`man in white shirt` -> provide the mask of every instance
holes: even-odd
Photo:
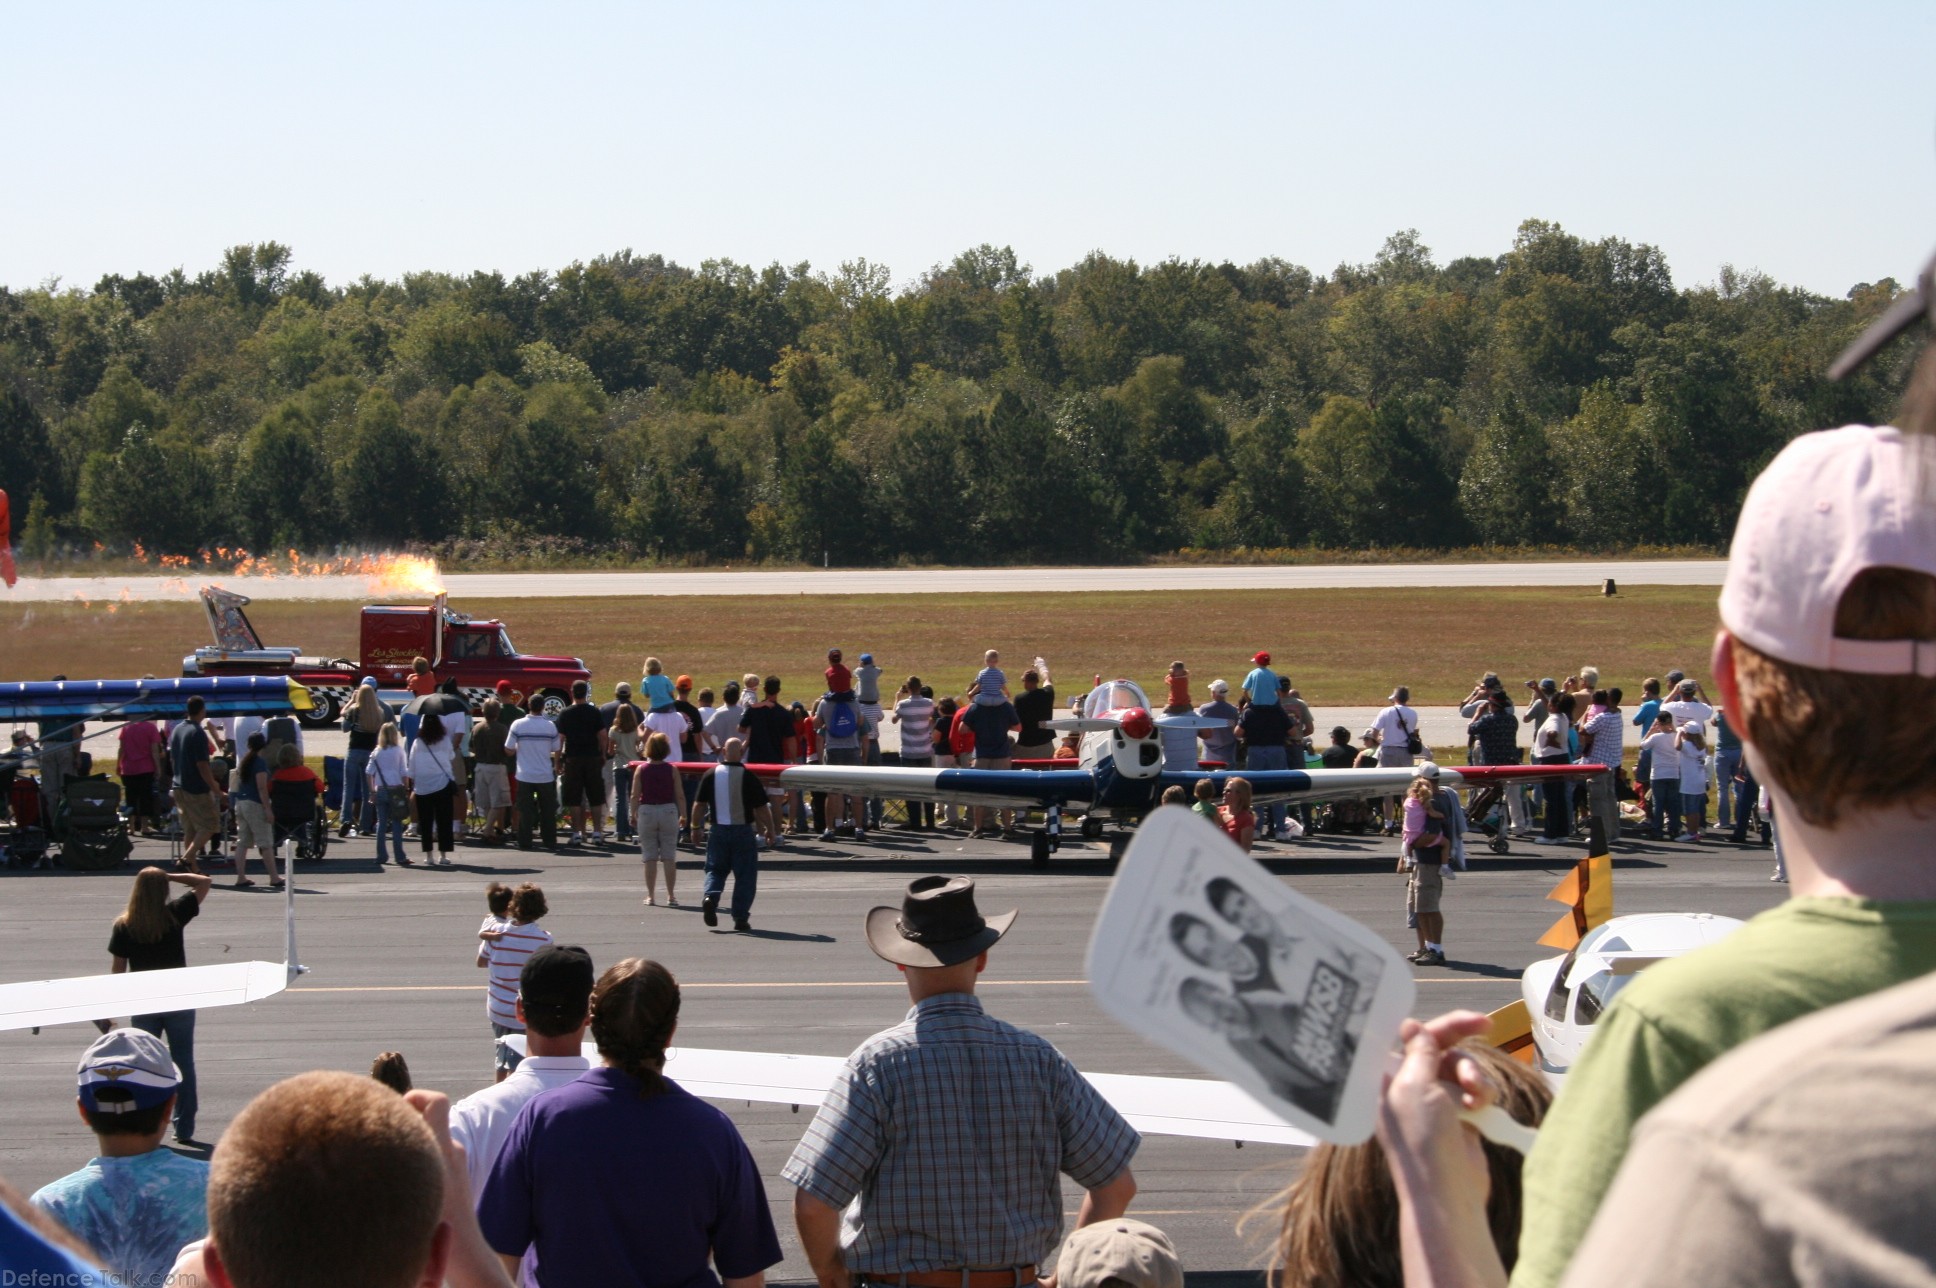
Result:
[[[1406,767],[1415,764],[1415,755],[1410,749],[1410,741],[1419,732],[1419,719],[1415,710],[1409,706],[1409,690],[1407,686],[1397,686],[1389,696],[1387,706],[1379,712],[1373,723],[1380,736],[1377,753],[1379,767]],[[1400,829],[1401,805],[1398,797],[1390,797],[1385,800],[1385,833],[1396,834]]]
[[[918,676],[910,676],[903,690],[908,696],[898,701],[889,720],[901,726],[899,764],[904,767],[929,768],[934,764],[933,739],[936,703],[924,695],[922,682]],[[920,831],[924,823],[932,827],[933,807],[932,802],[906,802],[907,820],[898,826],[903,830]]]
[[[726,741],[737,736],[741,718],[747,708],[741,703],[742,691],[738,682],[729,682],[726,687],[725,702],[704,718],[702,732],[703,761],[716,762]]]
[[[522,850],[531,850],[533,823],[537,824],[543,845],[550,850],[556,850],[558,802],[556,776],[561,740],[555,724],[540,713],[534,700],[532,712],[511,724],[506,736],[506,750],[514,755],[518,846]]]
[[[540,1093],[576,1080],[591,1067],[582,1050],[595,974],[590,953],[578,946],[552,945],[533,953],[520,971],[517,1011],[525,1026],[526,1056],[505,1079],[460,1101],[451,1109],[451,1137],[465,1147],[467,1171],[474,1200],[479,1194],[521,1108]]]
[[[1661,709],[1673,715],[1676,727],[1690,722],[1704,726],[1711,724],[1714,718],[1714,707],[1702,699],[1699,683],[1690,679],[1685,679],[1678,685],[1671,698],[1661,704]]]

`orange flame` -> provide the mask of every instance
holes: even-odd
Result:
[[[363,572],[373,594],[435,595],[443,592],[444,588],[438,566],[434,559],[412,555],[382,555],[367,559],[369,566]]]

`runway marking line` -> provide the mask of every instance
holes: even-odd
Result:
[[[828,988],[904,988],[906,982],[897,979],[874,981],[850,981],[682,982],[681,989],[805,989]],[[391,985],[387,986],[310,986],[289,988],[288,993],[347,993],[457,991],[487,991],[488,985]],[[1090,981],[1082,979],[1013,980],[981,980],[977,988],[1069,986],[1087,986]],[[1417,984],[1518,984],[1517,980],[1489,979],[1472,980],[1436,977],[1415,979]]]

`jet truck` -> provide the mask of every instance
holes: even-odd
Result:
[[[442,592],[429,605],[370,605],[360,611],[360,658],[305,657],[298,648],[265,646],[244,610],[250,598],[217,586],[205,586],[199,592],[215,641],[183,658],[184,676],[281,675],[308,689],[313,707],[298,716],[307,727],[323,727],[338,720],[362,677],[373,676],[387,700],[408,700],[406,683],[417,657],[426,657],[439,684],[453,679],[468,706],[481,704],[502,680],[553,716],[567,706],[572,682],[591,678],[582,658],[518,653],[501,621],[476,619],[450,609]]]

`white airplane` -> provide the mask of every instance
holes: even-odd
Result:
[[[1224,721],[1200,716],[1152,714],[1146,693],[1134,681],[1119,679],[1099,684],[1081,703],[1081,714],[1045,722],[1049,727],[1083,733],[1079,757],[1071,768],[989,770],[985,769],[842,766],[748,766],[786,789],[845,793],[996,808],[1039,807],[1046,812],[1046,826],[1032,836],[1031,858],[1041,865],[1059,845],[1062,810],[1073,806],[1083,810],[1082,835],[1090,840],[1100,837],[1106,820],[1131,826],[1157,807],[1165,790],[1174,785],[1190,791],[1200,779],[1209,778],[1220,792],[1226,779],[1240,776],[1252,786],[1254,805],[1402,794],[1416,772],[1414,767],[1331,770],[1163,770],[1161,730],[1221,727]],[[1583,778],[1605,770],[1596,765],[1527,765],[1441,769],[1441,784],[1451,788],[1503,781],[1531,781],[1548,777]],[[699,773],[710,766],[690,765],[681,767]]]
[[[1522,974],[1521,989],[1537,1059],[1532,1062],[1557,1087],[1592,1036],[1593,1026],[1618,994],[1643,968],[1721,940],[1743,924],[1739,919],[1707,913],[1653,913],[1614,917],[1591,929],[1570,953],[1532,963]]]
[[[1133,1127],[1144,1133],[1247,1142],[1309,1147],[1314,1137],[1287,1124],[1243,1090],[1228,1082],[1181,1078],[1087,1073],[1083,1075]],[[677,1047],[669,1051],[665,1074],[688,1092],[712,1100],[787,1104],[795,1108],[820,1106],[845,1060],[841,1057]],[[586,1036],[582,1054],[595,1065],[602,1060],[593,1038]],[[522,1055],[525,1040],[521,1033],[502,1040]]]
[[[294,905],[294,879],[285,884],[285,960],[281,963],[249,961],[182,968],[42,980],[0,985],[0,1030],[38,1029],[52,1025],[240,1004],[257,1001],[283,991],[299,974],[306,973],[297,956]]]

